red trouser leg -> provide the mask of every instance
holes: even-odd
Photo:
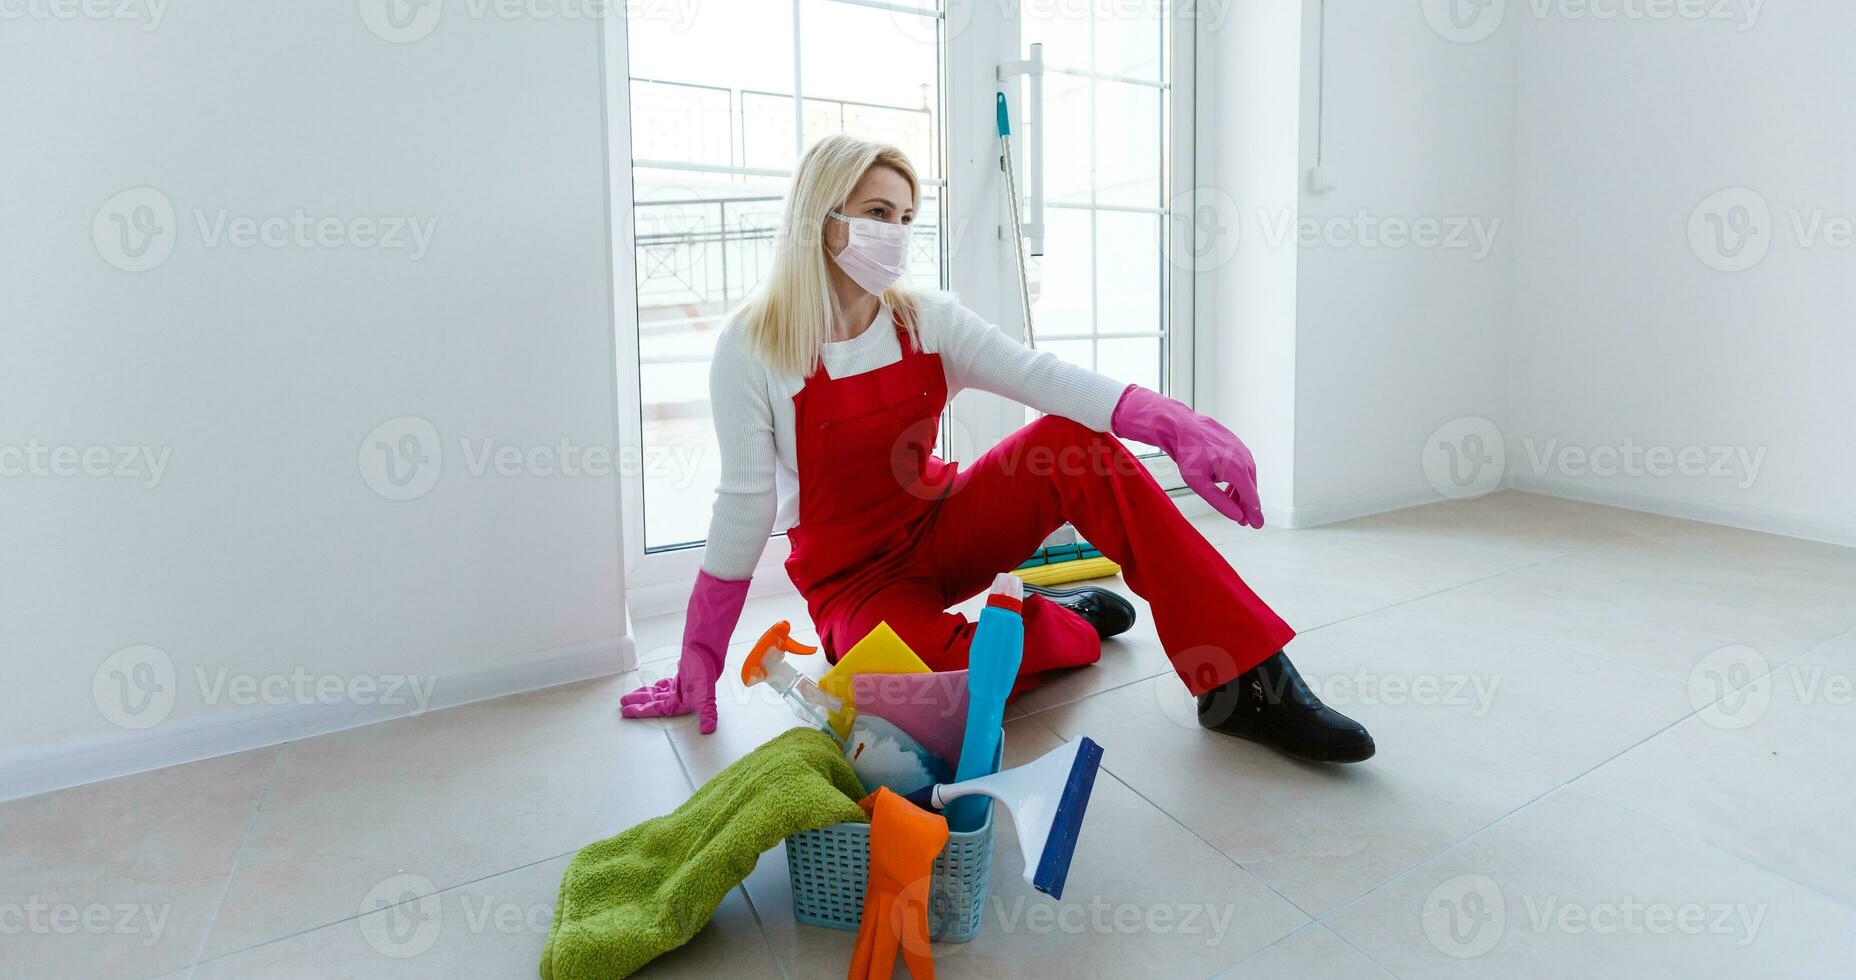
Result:
[[[961,475],[934,519],[929,539],[949,604],[985,589],[993,574],[1015,566],[1064,520],[1119,566],[1130,588],[1150,603],[1158,636],[1177,673],[1195,695],[1229,681],[1285,646],[1295,632],[1250,590],[1225,559],[1197,531],[1141,464],[1117,439],[1060,417],[1045,417],[1011,435]],[[1044,631],[1050,643],[1074,645],[1075,655],[1068,664],[1060,653],[1036,670],[1097,660],[1095,634],[1081,618],[1046,603]],[[1034,668],[1031,610],[1028,604],[1026,672]]]
[[[1196,695],[1229,681],[1283,647],[1295,634],[1241,580],[1118,440],[1062,418],[1048,416],[1016,432],[962,473],[930,519],[925,534],[909,555],[890,556],[880,584],[814,610],[820,632],[836,636],[834,657],[885,620],[935,671],[964,669],[975,623],[944,609],[986,590],[997,573],[1013,569],[1065,520],[1119,566],[1130,587],[1149,602],[1159,637],[1179,676]],[[1092,664],[1100,658],[1100,641],[1086,620],[1034,595],[1025,604],[1026,641],[1018,691],[1034,685],[1043,671]]]
[[[1007,478],[997,448],[958,475],[950,493],[927,518],[917,541],[906,553],[887,556],[872,577],[880,583],[849,591],[814,612],[821,634],[832,634],[827,651],[834,659],[881,622],[887,622],[921,659],[936,671],[965,669],[976,622],[945,609],[989,589],[997,573],[1009,571],[1028,557],[1065,519],[1051,494],[1029,484],[1021,486]],[[1015,695],[1040,683],[1046,671],[1090,665],[1100,660],[1101,642],[1092,625],[1076,614],[1039,596],[1027,596],[1023,609],[1025,643]]]

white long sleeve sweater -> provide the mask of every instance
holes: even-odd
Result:
[[[752,352],[742,323],[730,322],[718,340],[710,375],[710,394],[720,454],[721,474],[702,567],[712,576],[726,580],[750,579],[772,531],[791,527],[797,521],[799,496],[793,396],[804,386],[804,379],[778,373]],[[1062,361],[1050,353],[1031,351],[946,294],[929,293],[919,299],[918,335],[924,351],[940,354],[950,397],[964,388],[982,390],[1015,400],[1043,413],[1068,418],[1097,431],[1107,431],[1125,384]],[[850,377],[898,362],[903,354],[886,305],[867,329],[855,339],[823,345],[823,369],[833,378]]]

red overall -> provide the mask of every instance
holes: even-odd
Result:
[[[1283,647],[1295,633],[1254,594],[1117,439],[1060,417],[1045,417],[1013,434],[964,471],[932,455],[948,388],[939,355],[916,351],[898,319],[903,357],[891,366],[836,380],[819,367],[794,398],[800,509],[786,566],[833,660],[884,620],[935,670],[965,669],[974,623],[945,609],[987,589],[997,573],[1015,568],[1066,520],[1121,568],[1129,587],[1148,601],[1163,648],[1189,689],[1197,695],[1230,680]],[[1040,672],[1095,663],[1100,657],[1100,640],[1085,619],[1060,606],[1033,595],[1024,604],[1025,645],[1018,690],[1034,685]]]

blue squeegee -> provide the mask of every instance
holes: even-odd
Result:
[[[984,794],[1010,809],[1025,863],[1024,878],[1039,891],[1060,899],[1103,752],[1099,744],[1083,736],[1052,751],[1032,763],[979,778],[934,786],[928,798],[936,809],[945,809],[952,800]]]

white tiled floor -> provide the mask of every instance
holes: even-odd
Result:
[[[1028,890],[1009,834],[1001,837],[985,927],[974,943],[937,950],[941,976],[1484,977],[1845,977],[1856,958],[1856,847],[1848,831],[1855,773],[1844,739],[1856,737],[1856,551],[1526,495],[1502,494],[1297,532],[1203,525],[1248,580],[1302,631],[1290,652],[1323,695],[1373,728],[1381,753],[1362,767],[1313,767],[1200,730],[1146,619],[1102,659],[1023,698],[1007,726],[1008,762],[1027,761],[1066,738],[1090,734],[1107,752],[1062,904]],[[483,703],[0,805],[0,911],[41,903],[111,910],[127,929],[9,930],[0,936],[0,977],[221,977],[534,976],[561,871],[575,848],[672,808],[701,782],[793,722],[781,706],[728,683],[719,733],[702,737],[690,721],[622,721],[617,695],[674,668],[677,621],[639,623],[643,666],[633,674]],[[689,945],[649,966],[643,976],[836,977],[844,972],[855,937],[794,924],[783,855],[775,850]],[[736,635],[733,663],[772,618],[805,619],[802,603],[792,596],[755,600]],[[1712,653],[1747,647],[1758,657],[1724,689]]]

